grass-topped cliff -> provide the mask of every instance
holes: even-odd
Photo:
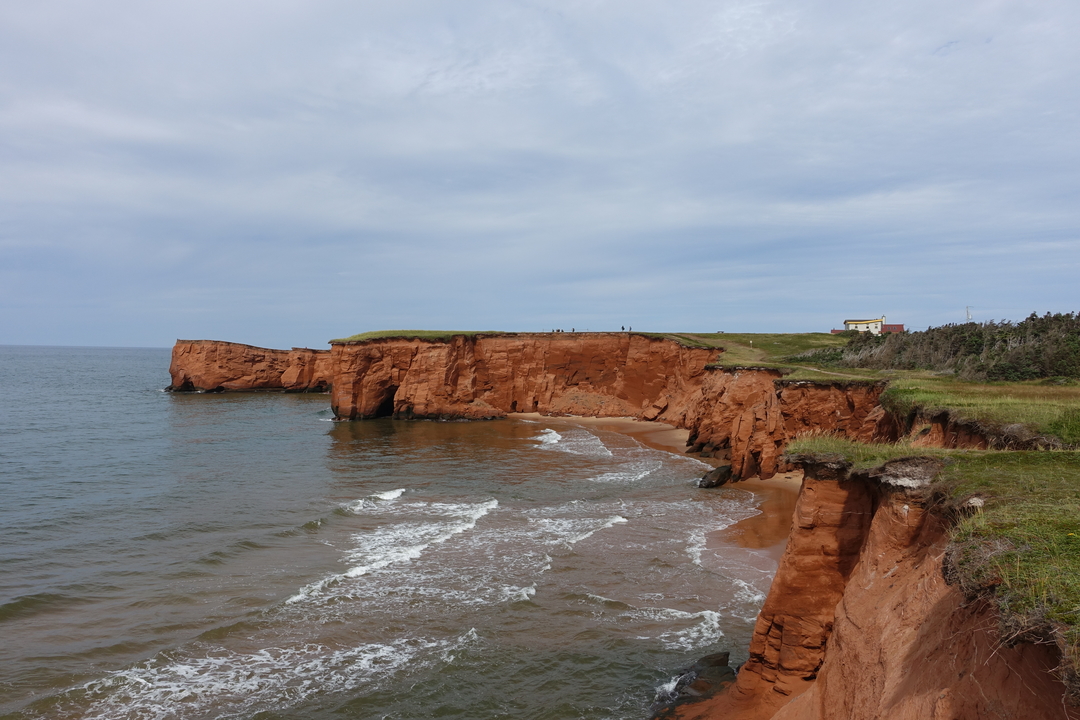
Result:
[[[1041,347],[1059,360],[1040,364],[1041,373],[1069,371],[1073,348],[1080,348],[1080,316],[1062,314],[1030,317],[1021,323],[989,323],[933,328],[923,332],[880,336],[851,332],[838,334],[812,333],[778,334],[754,333],[684,333],[681,337],[724,349],[715,366],[752,366],[778,369],[790,380],[889,382],[881,404],[901,417],[918,410],[927,415],[947,410],[954,419],[980,422],[991,428],[1020,423],[1035,433],[1056,436],[1067,444],[1080,444],[1080,379],[1059,374],[1023,380],[991,380],[957,372],[956,367],[998,368],[1024,366],[1024,373],[1037,375],[1032,362],[1024,364],[1018,358],[1036,358]],[[915,357],[937,358],[929,367],[921,367]],[[891,354],[866,355],[865,349],[890,349]],[[904,355],[895,350],[900,346],[912,348]],[[898,360],[894,365],[886,361],[889,356]]]
[[[869,469],[895,458],[915,455],[941,457],[946,464],[929,491],[935,502],[959,511],[952,531],[946,569],[968,596],[991,595],[1002,611],[1004,640],[1055,641],[1062,650],[1065,680],[1076,690],[1080,676],[1080,451],[1007,452],[913,448],[903,442],[894,444],[863,444],[827,435],[798,438],[787,446],[788,453],[822,456],[842,456],[858,469]]]
[[[466,337],[512,335],[519,333],[501,331],[461,331],[439,330],[382,330],[361,333],[347,337],[330,340],[330,343],[360,343],[383,339],[419,339],[437,342],[445,342],[460,336]],[[698,339],[694,334],[666,333],[628,332],[623,334],[669,340],[688,347],[714,347],[714,344]],[[569,338],[586,333],[560,332],[558,333],[538,333],[554,337]]]
[[[1080,444],[1080,382],[1062,376],[1024,381],[984,381],[965,379],[950,369],[882,367],[855,367],[837,360],[867,347],[885,347],[903,337],[915,347],[943,345],[942,337],[972,337],[972,324],[890,336],[878,336],[856,333],[663,333],[635,332],[630,334],[673,341],[688,347],[710,347],[724,350],[714,365],[732,367],[766,367],[782,371],[787,379],[826,382],[890,382],[881,403],[901,417],[919,409],[926,413],[948,411],[957,420],[970,420],[993,426],[1021,423],[1035,433],[1056,436],[1067,444]],[[996,337],[1005,331],[1018,333],[1018,337],[1049,337],[1066,349],[1080,342],[1080,333],[1070,336],[1066,331],[1080,321],[1072,315],[1058,315],[1029,319],[1020,324],[986,323],[978,326],[985,345],[994,345],[984,337]],[[447,341],[456,336],[487,336],[513,334],[498,331],[380,330],[334,339],[331,343],[357,343],[392,338]],[[974,341],[949,341],[957,354],[975,346]],[[553,337],[570,338],[576,333],[553,333]]]
[[[485,336],[506,334],[498,331],[460,331],[438,330],[381,330],[365,332],[346,337],[331,340],[330,343],[358,343],[382,339],[423,339],[437,342],[449,340],[456,336]]]

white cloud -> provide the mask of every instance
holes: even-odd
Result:
[[[794,330],[841,311],[851,294],[904,308],[918,326],[945,318],[936,295],[951,281],[966,295],[994,293],[1019,318],[1035,307],[1075,311],[1072,283],[1061,270],[1078,263],[1079,50],[1068,32],[1080,19],[1080,7],[1063,1],[872,4],[849,2],[553,1],[249,2],[158,5],[120,1],[47,1],[0,8],[0,264],[27,279],[0,289],[0,307],[19,307],[18,322],[4,321],[0,342],[77,342],[55,313],[139,292],[141,320],[124,320],[131,303],[115,300],[116,313],[94,313],[88,336],[113,344],[135,332],[144,342],[177,334],[145,319],[157,311],[197,333],[210,308],[229,306],[249,339],[265,331],[268,343],[318,343],[319,337],[291,337],[269,292],[295,312],[350,333],[361,311],[372,324],[532,327],[536,318],[580,312],[599,320],[638,312],[667,327],[697,327],[687,308],[709,306],[720,293],[734,313],[727,325]],[[838,272],[854,254],[883,279]],[[785,290],[743,295],[742,277]],[[395,298],[358,309],[355,297]],[[945,247],[957,253],[926,266]]]

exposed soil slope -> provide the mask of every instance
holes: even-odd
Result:
[[[1007,648],[1000,639],[996,610],[990,601],[967,602],[959,590],[946,584],[942,565],[949,521],[929,507],[924,487],[937,468],[931,459],[896,460],[867,473],[850,473],[848,464],[803,458],[805,477],[786,550],[755,628],[748,661],[729,690],[709,700],[680,708],[678,716],[686,720],[728,719],[827,720],[834,718],[874,718],[884,720],[991,718],[1080,718],[1080,712],[1064,703],[1066,687],[1052,675],[1058,656],[1055,647],[1023,643]]]

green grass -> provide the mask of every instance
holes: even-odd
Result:
[[[952,378],[934,376],[930,373],[896,372],[882,398],[882,404],[889,410],[904,415],[914,408],[921,408],[926,411],[948,410],[953,417],[998,424],[1022,423],[1039,432],[1055,435],[1067,443],[1080,443],[1080,386],[1068,384],[1062,385],[1042,381],[986,383],[962,382]]]
[[[634,332],[630,334],[657,339],[670,340],[687,347],[698,348],[711,348],[716,346],[702,339],[698,335],[690,333],[661,333],[639,332]]]
[[[446,341],[456,336],[499,335],[504,333],[497,331],[457,331],[435,330],[383,330],[361,333],[348,337],[331,340],[330,343],[346,343],[363,342],[371,340],[390,338],[421,339],[439,341]]]
[[[722,365],[757,366],[791,366],[787,358],[809,350],[844,346],[849,338],[825,333],[694,333],[684,335],[706,345],[723,348],[725,352],[718,362]]]
[[[1003,609],[1020,621],[1015,631],[1047,621],[1065,626],[1069,646],[1080,645],[1080,451],[1059,452],[985,452],[968,455],[946,466],[940,481],[952,497],[965,497],[977,494],[986,498],[982,510],[961,519],[953,532],[956,565],[962,581],[969,587],[997,586],[997,598]]]
[[[500,331],[457,331],[425,330],[383,330],[362,333],[347,337],[331,340],[330,343],[352,343],[389,338],[422,339],[437,341],[446,341],[456,336],[468,336],[513,334]],[[710,348],[716,346],[700,339],[693,333],[657,333],[635,332],[633,334],[652,338],[670,340],[688,347]],[[561,333],[560,337],[565,338],[575,333]]]
[[[863,470],[877,467],[890,460],[914,455],[940,457],[957,456],[971,452],[984,452],[982,451],[950,450],[934,448],[912,448],[906,442],[890,443],[859,443],[831,433],[824,432],[819,434],[801,435],[787,444],[785,452],[789,454],[803,454],[819,456],[839,456],[851,462],[855,470]]]
[[[1065,676],[1075,678],[1080,667],[1080,452],[1007,452],[913,448],[904,444],[862,444],[825,434],[799,438],[788,444],[787,453],[844,456],[859,470],[874,467],[894,458],[913,455],[943,457],[947,462],[931,490],[954,505],[977,495],[983,502],[983,507],[960,514],[953,529],[949,553],[953,571],[962,588],[970,594],[992,591],[1004,617],[1005,639],[1044,640],[1055,633],[1064,653]]]

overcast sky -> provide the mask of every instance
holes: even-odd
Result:
[[[624,325],[655,331],[827,331],[849,317],[886,315],[915,329],[963,320],[966,305],[977,319],[1024,319],[1031,311],[1080,311],[1080,4],[1076,0],[851,2],[847,1],[448,0],[181,2],[39,0],[0,3],[0,344],[170,346],[176,338],[224,339],[276,347],[324,346],[327,339],[375,329],[611,330]]]

